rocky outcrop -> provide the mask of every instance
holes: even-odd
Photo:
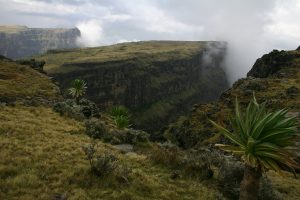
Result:
[[[157,130],[181,114],[185,113],[195,102],[206,102],[216,99],[221,92],[229,86],[224,72],[221,66],[222,61],[225,55],[226,47],[219,42],[157,42],[146,42],[122,44],[106,47],[89,49],[73,52],[78,57],[63,63],[54,70],[49,70],[49,72],[59,83],[63,91],[66,91],[73,79],[78,78],[84,79],[88,84],[87,96],[101,107],[106,108],[118,104],[124,105],[130,109],[133,114],[134,124],[139,128],[149,131]],[[73,53],[56,52],[40,58],[46,60],[46,66],[54,66],[52,62],[56,57],[65,58]],[[216,49],[211,54],[211,48]],[[79,58],[78,55],[85,55]]]
[[[44,53],[48,50],[53,49],[68,48],[72,48],[76,47],[76,39],[80,36],[80,32],[77,28],[69,29],[63,29],[49,28],[45,29],[41,28],[29,28],[22,26],[0,26],[0,54],[13,59],[19,58],[26,57],[39,54]]]
[[[277,72],[281,69],[290,66],[292,63],[294,58],[300,58],[300,54],[290,54],[289,52],[274,50],[270,53],[265,55],[261,58],[257,60],[252,68],[248,73],[247,76],[250,76],[260,78],[265,78],[276,73]]]
[[[176,144],[184,148],[198,147],[216,143],[225,143],[224,138],[215,133],[217,132],[209,121],[212,120],[224,125],[229,125],[229,121],[230,117],[233,113],[235,98],[237,97],[242,107],[248,105],[254,92],[259,103],[265,102],[268,109],[275,110],[286,108],[290,110],[289,114],[297,118],[298,122],[300,122],[300,90],[299,86],[300,76],[300,55],[299,51],[273,51],[270,53],[265,55],[261,58],[257,60],[253,67],[248,74],[248,77],[240,79],[233,84],[233,87],[222,93],[218,101],[213,102],[206,104],[198,104],[194,106],[190,115],[178,118],[175,122],[170,124],[168,128],[163,132],[166,138]],[[300,126],[297,127],[300,131]]]
[[[300,50],[300,45],[299,47],[295,50]]]

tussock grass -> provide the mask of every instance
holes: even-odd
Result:
[[[293,174],[287,172],[283,172],[282,176],[274,172],[270,172],[267,174],[270,179],[271,180],[274,187],[276,189],[280,192],[280,194],[284,200],[293,200],[300,199],[300,183],[299,176],[296,180]]]
[[[198,182],[183,178],[175,181],[170,178],[171,171],[167,167],[155,165],[145,155],[125,155],[118,152],[111,146],[99,142],[99,151],[109,151],[116,155],[121,162],[130,167],[132,171],[129,183],[123,183],[109,177],[103,178],[98,178],[90,173],[89,166],[81,147],[90,143],[90,139],[84,133],[83,123],[67,118],[60,116],[49,108],[41,107],[28,107],[20,105],[12,107],[4,106],[0,107],[0,190],[0,199],[51,199],[55,195],[61,195],[66,194],[69,199],[142,199],[170,199],[174,200],[178,199],[215,199],[216,192],[213,188],[209,188]]]

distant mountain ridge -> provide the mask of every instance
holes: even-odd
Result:
[[[26,57],[43,53],[51,49],[73,48],[77,47],[76,39],[81,35],[79,29],[75,28],[66,29],[64,28],[29,28],[25,26],[0,26],[0,54],[10,58],[16,59],[19,58]]]

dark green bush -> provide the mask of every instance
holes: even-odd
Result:
[[[111,110],[111,115],[117,127],[120,129],[128,128],[130,125],[130,115],[128,109],[126,107],[122,106],[118,105],[120,106],[114,106]]]
[[[135,144],[140,143],[149,142],[149,136],[151,136],[147,133],[143,131],[139,130],[131,129],[129,129],[124,132],[126,132],[125,139],[124,143]]]
[[[119,105],[120,106],[114,106],[111,110],[111,116],[115,117],[118,116],[129,116],[129,112],[127,108],[123,106]]]
[[[93,102],[87,99],[81,99],[79,102],[80,107],[81,105],[81,110],[83,114],[84,114],[86,118],[95,117],[100,117],[99,111],[100,113],[98,106]]]
[[[130,120],[128,116],[127,116],[119,115],[121,116],[116,116],[112,117],[114,118],[114,121],[117,127],[120,129],[128,128],[130,125]]]

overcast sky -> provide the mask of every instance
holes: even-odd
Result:
[[[224,40],[229,42],[230,50],[227,68],[232,80],[245,75],[256,59],[265,53],[273,49],[294,49],[300,45],[300,0],[97,0],[43,0],[39,1],[33,0],[0,0],[0,24],[6,25],[15,24],[31,27],[78,27],[82,32],[81,44],[88,46],[95,46],[128,41],[149,40]]]

